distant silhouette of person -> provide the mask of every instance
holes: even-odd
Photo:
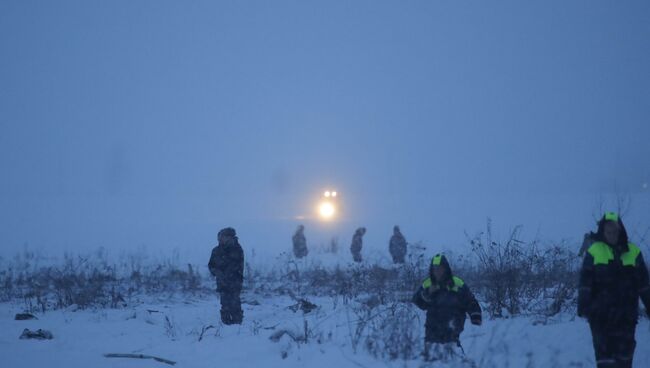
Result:
[[[363,242],[363,237],[366,232],[366,227],[359,227],[355,232],[352,239],[351,247],[351,251],[353,258],[354,262],[362,262],[362,257],[361,253]]]
[[[580,275],[577,312],[578,316],[587,318],[591,331],[597,367],[631,367],[636,344],[635,331],[639,313],[639,298],[642,300],[647,310],[650,306],[650,287],[648,271],[639,247],[629,241],[626,230],[618,214],[613,212],[608,212],[600,219],[594,241],[586,251]]]
[[[299,225],[297,229],[292,238],[293,246],[293,253],[296,258],[302,258],[307,256],[308,252],[305,235],[304,234],[304,225]]]
[[[407,252],[407,243],[405,238],[401,232],[399,226],[395,225],[393,229],[393,234],[390,239],[389,246],[389,251],[392,257],[395,264],[404,263]]]
[[[243,319],[243,312],[241,308],[241,303],[240,294],[242,290],[243,282],[244,256],[242,248],[238,242],[235,230],[229,227],[221,230],[218,234],[218,244],[212,251],[210,260],[208,266],[211,273],[216,278],[217,290],[220,294],[221,310],[221,319],[223,323],[227,325],[236,324],[241,324]]]

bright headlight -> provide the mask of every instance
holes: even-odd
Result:
[[[320,204],[319,208],[319,212],[322,218],[326,219],[330,219],[334,216],[335,212],[335,208],[332,203],[328,202],[324,202]]]

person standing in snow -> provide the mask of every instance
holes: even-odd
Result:
[[[363,240],[363,237],[366,232],[366,227],[359,227],[355,232],[352,239],[351,248],[351,252],[353,256],[353,260],[356,262],[362,262],[362,257],[361,253]]]
[[[393,234],[390,239],[389,246],[389,251],[392,257],[395,264],[404,263],[407,250],[407,243],[405,238],[402,234],[400,230],[399,226],[395,225],[393,230]]]
[[[292,238],[293,246],[293,253],[296,258],[302,258],[307,256],[308,252],[305,235],[304,234],[304,225],[299,225],[295,233]]]
[[[444,356],[452,352],[455,346],[460,346],[459,337],[464,328],[466,318],[468,314],[473,325],[482,325],[482,311],[477,301],[467,285],[462,279],[454,275],[448,262],[444,255],[438,254],[432,258],[429,270],[429,277],[425,279],[412,298],[412,302],[420,309],[426,311],[425,332],[425,347],[424,356],[425,360],[431,360],[444,359]]]
[[[243,319],[243,312],[241,308],[241,303],[240,294],[242,290],[243,280],[244,256],[242,248],[238,242],[235,230],[229,227],[221,230],[218,234],[218,244],[212,251],[210,260],[208,266],[211,273],[216,278],[217,290],[220,294],[221,310],[221,319],[223,323],[227,325],[236,324],[241,324]]]
[[[599,221],[594,243],[590,245],[585,255],[579,279],[578,316],[587,318],[591,331],[597,367],[631,367],[636,344],[635,332],[639,311],[639,297],[643,302],[646,308],[650,307],[650,289],[648,271],[639,247],[629,241],[627,233],[622,221],[617,213],[607,212]]]

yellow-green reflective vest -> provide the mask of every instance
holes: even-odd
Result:
[[[447,287],[449,291],[450,290],[456,292],[464,285],[464,281],[458,277],[454,276],[452,277],[453,281],[453,285],[454,284],[451,288]],[[426,289],[432,286],[432,282],[431,278],[428,278],[423,281],[422,286],[425,290]]]
[[[607,244],[603,242],[594,242],[587,251],[591,254],[594,259],[594,265],[598,265],[600,264],[607,265],[610,261],[614,260],[614,253],[612,248]],[[636,260],[641,251],[634,243],[628,243],[629,250],[621,255],[621,261],[624,266],[636,266]]]

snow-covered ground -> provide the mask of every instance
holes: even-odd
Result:
[[[299,310],[295,312],[288,307],[297,303],[288,296],[268,296],[244,294],[245,322],[240,326],[225,326],[220,323],[218,296],[156,300],[152,299],[121,309],[77,310],[73,308],[37,314],[39,320],[15,321],[14,315],[23,311],[21,304],[11,303],[0,304],[0,354],[2,367],[163,367],[168,365],[152,360],[103,357],[107,353],[131,353],[157,356],[177,362],[176,367],[369,367],[383,366],[396,367],[444,366],[439,364],[426,365],[417,359],[392,361],[373,357],[359,343],[355,352],[352,345],[356,317],[349,304],[336,297],[322,297],[309,299],[320,307],[305,315]],[[488,320],[480,328],[466,323],[466,329],[461,337],[467,356],[480,367],[595,367],[588,325],[582,320],[565,315],[542,323],[528,317]],[[643,319],[638,326],[635,367],[650,367],[650,323]],[[22,340],[18,338],[24,328],[50,330],[54,336],[53,341]],[[307,324],[308,341],[298,343],[285,334],[277,343],[268,338],[284,328],[297,336],[303,336]],[[416,321],[418,337],[423,335],[422,321]],[[418,311],[421,320],[425,315]]]

